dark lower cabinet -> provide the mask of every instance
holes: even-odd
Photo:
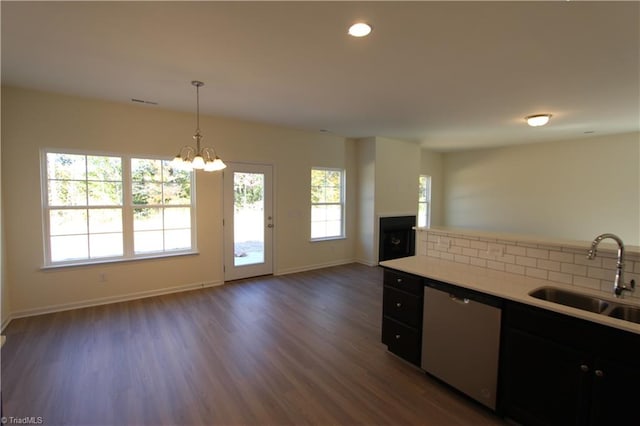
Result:
[[[627,361],[635,365],[602,359],[596,359],[595,365],[592,393],[591,415],[590,424],[599,425],[640,425],[640,415],[635,404],[640,400],[640,362],[636,354],[635,362],[631,358]],[[640,341],[635,343],[640,346]]]
[[[549,340],[517,330],[507,330],[503,336],[505,346],[502,370],[503,381],[502,404],[504,414],[526,425],[572,425],[587,424],[583,417],[587,414],[583,408],[588,380],[587,374],[579,367],[586,363],[583,354]]]
[[[630,333],[571,317],[519,304],[509,303],[506,310],[502,341],[500,384],[501,411],[504,415],[524,425],[640,425],[640,416],[634,406],[634,401],[640,400],[640,336]]]
[[[624,426],[640,426],[640,415],[636,405],[640,400],[640,335],[517,302],[503,301],[502,307],[498,393],[496,413],[524,426]],[[382,342],[387,345],[389,351],[417,366],[421,365],[424,287],[428,279],[391,269],[384,269]]]
[[[421,277],[390,269],[384,269],[382,337],[382,342],[387,345],[389,351],[413,364],[419,366],[421,358],[422,334],[423,288],[423,282]]]

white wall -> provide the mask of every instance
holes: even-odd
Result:
[[[358,170],[357,213],[358,220],[357,222],[358,236],[356,248],[356,257],[359,262],[371,265],[375,264],[377,248],[375,244],[375,204],[376,194],[375,177],[376,161],[375,138],[364,138],[356,141],[357,147]]]
[[[445,183],[445,226],[546,236],[556,238],[578,240],[590,240],[600,233],[611,232],[619,235],[629,245],[640,245],[640,133],[618,135],[473,151],[448,153],[444,155]]]
[[[6,251],[5,249],[4,226],[4,217],[2,213],[3,209],[2,198],[3,200],[2,181],[1,176],[2,150],[0,145],[0,330],[4,328],[7,324],[10,316],[10,310],[8,289],[5,278],[5,255]]]
[[[357,139],[358,170],[358,222],[359,236],[356,253],[359,262],[371,265],[378,264],[378,244],[379,220],[380,216],[413,215],[417,214],[418,179],[420,172],[420,148],[417,143],[378,137]]]
[[[420,148],[417,143],[385,138],[376,138],[376,171],[375,175],[376,195],[376,215],[416,215],[418,207],[417,203],[421,157]]]
[[[20,315],[79,305],[89,301],[103,301],[121,298],[126,295],[147,294],[201,284],[209,285],[222,283],[222,175],[198,172],[196,185],[197,203],[197,232],[199,255],[50,270],[40,270],[43,263],[39,155],[42,148],[65,148],[107,152],[173,156],[183,144],[191,143],[194,126],[194,113],[178,113],[154,107],[106,102],[9,87],[2,89],[2,188],[6,262],[3,268],[14,314]],[[275,273],[283,273],[354,261],[355,239],[356,182],[347,181],[347,239],[310,243],[310,169],[314,166],[346,168],[347,177],[356,176],[355,143],[336,136],[295,130],[235,120],[202,116],[201,125],[205,144],[214,146],[224,161],[252,161],[274,164],[276,244]],[[99,273],[106,273],[107,282],[99,283]]]

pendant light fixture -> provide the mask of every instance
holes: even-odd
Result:
[[[182,147],[174,159],[172,163],[175,167],[188,170],[193,170],[216,171],[224,169],[226,165],[217,155],[215,149],[211,147],[201,147],[201,140],[203,137],[200,132],[199,119],[199,88],[203,86],[203,82],[194,80],[190,83],[196,87],[197,104],[196,119],[196,130],[193,138],[196,142],[196,148],[186,145]]]

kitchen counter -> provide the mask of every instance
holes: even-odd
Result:
[[[626,299],[615,299],[611,293],[566,285],[541,279],[484,268],[423,256],[414,256],[380,262],[381,266],[432,279],[458,286],[478,291],[505,299],[523,303],[567,315],[616,328],[634,333],[640,334],[640,324],[614,318],[558,304],[537,299],[528,295],[532,290],[545,286],[560,288],[570,291],[594,296],[617,303],[622,303],[635,306],[640,306],[637,302]]]

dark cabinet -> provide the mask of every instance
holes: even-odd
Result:
[[[503,325],[500,397],[503,415],[525,425],[637,425],[639,417],[630,401],[637,401],[640,395],[640,336],[587,321],[516,303],[507,303]]]
[[[421,357],[423,290],[422,278],[417,276],[390,269],[384,269],[382,336],[382,342],[387,345],[389,351],[419,367]]]

